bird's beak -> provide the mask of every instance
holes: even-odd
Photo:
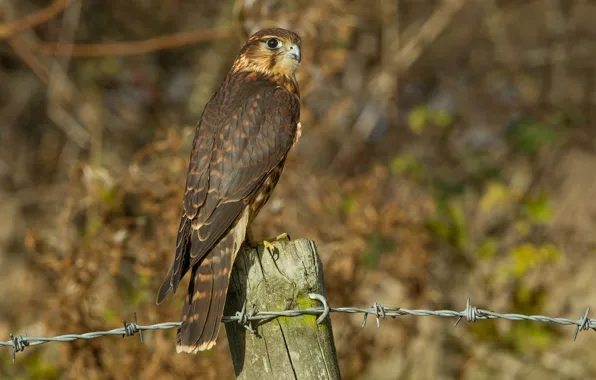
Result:
[[[301,53],[300,49],[296,44],[292,44],[286,52],[287,56],[288,55],[299,62],[301,62]]]

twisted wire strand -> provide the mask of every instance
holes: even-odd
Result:
[[[364,314],[362,327],[366,326],[367,318],[370,315],[376,318],[376,327],[380,328],[380,320],[389,317],[394,318],[407,315],[418,317],[431,316],[450,318],[457,318],[456,325],[464,318],[469,322],[493,319],[501,319],[513,321],[528,321],[576,326],[573,337],[574,341],[580,332],[591,329],[596,330],[596,319],[589,318],[590,308],[577,320],[539,315],[527,315],[511,313],[503,314],[478,308],[471,305],[470,298],[467,299],[466,308],[462,311],[442,310],[409,309],[397,307],[385,307],[375,302],[368,308],[346,307],[333,308],[329,306],[325,297],[318,294],[310,294],[311,299],[319,301],[324,307],[279,311],[246,312],[246,305],[233,316],[224,316],[222,320],[225,323],[235,322],[241,324],[251,333],[255,333],[252,322],[262,322],[281,317],[297,317],[307,315],[313,315],[318,316],[317,323],[323,323],[330,313]],[[20,336],[10,335],[10,340],[0,341],[0,345],[12,348],[13,363],[16,353],[23,351],[28,346],[35,346],[51,342],[67,342],[81,339],[88,340],[113,335],[132,336],[139,332],[143,344],[142,331],[165,330],[181,327],[181,322],[168,322],[144,326],[138,325],[135,314],[135,323],[123,322],[124,327],[105,331],[98,331],[81,334],[69,334],[51,337]]]

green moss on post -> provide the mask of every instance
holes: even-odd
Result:
[[[242,326],[236,323],[229,323],[225,325],[232,358],[237,378],[265,380],[273,379],[336,380],[340,378],[330,318],[328,318],[320,325],[316,323],[317,316],[305,315],[296,318],[283,317],[259,324],[252,324],[257,334],[251,334]],[[236,261],[232,275],[225,311],[225,315],[232,315],[243,308],[246,299],[246,312],[303,309],[321,306],[318,302],[310,299],[307,294],[314,293],[325,295],[322,267],[313,241],[300,239],[291,242],[283,241],[275,242],[276,251],[270,252],[262,248],[241,251]]]

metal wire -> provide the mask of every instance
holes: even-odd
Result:
[[[317,323],[323,323],[330,313],[341,313],[364,314],[362,328],[366,324],[368,315],[376,317],[376,327],[380,328],[380,320],[389,317],[395,318],[406,315],[419,317],[430,316],[457,318],[456,325],[464,318],[469,322],[492,319],[503,319],[513,321],[528,321],[576,326],[573,337],[575,341],[579,332],[591,329],[596,330],[596,320],[588,317],[590,308],[578,319],[556,318],[540,315],[502,314],[478,308],[471,305],[470,298],[467,299],[466,307],[463,311],[443,310],[427,310],[421,309],[413,310],[397,307],[386,307],[374,302],[372,306],[368,308],[345,307],[331,308],[324,296],[317,294],[310,294],[310,298],[320,302],[324,307],[270,312],[266,311],[258,312],[246,312],[246,305],[233,316],[224,316],[222,320],[225,323],[236,322],[242,325],[249,331],[255,333],[252,322],[257,321],[267,321],[280,317],[297,317],[305,315],[318,315]],[[22,351],[28,346],[34,346],[52,342],[67,342],[82,339],[88,340],[111,335],[131,336],[139,332],[143,344],[142,331],[155,330],[165,330],[179,327],[182,322],[168,322],[145,326],[137,325],[135,313],[135,323],[129,323],[123,321],[124,327],[112,330],[91,332],[80,334],[70,334],[51,337],[35,337],[10,335],[11,339],[7,341],[0,341],[0,346],[12,347],[13,363],[16,353]]]

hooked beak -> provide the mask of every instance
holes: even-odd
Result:
[[[300,49],[296,44],[292,44],[286,52],[286,54],[290,56],[294,59],[298,61],[300,64],[301,60],[301,54]]]

